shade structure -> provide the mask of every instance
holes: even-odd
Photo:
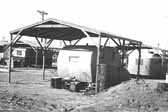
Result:
[[[56,19],[51,18],[46,20],[45,20],[31,25],[11,31],[10,34],[17,34],[25,36],[38,37],[50,39],[63,40],[69,40],[67,41],[75,40],[79,39],[84,38],[87,36],[92,37],[99,37],[97,36],[101,35],[101,37],[108,37],[117,38],[123,40],[123,39],[126,40],[137,43],[141,42],[136,40],[126,38],[119,36],[114,35],[106,32],[97,30],[82,26],[67,22]]]
[[[99,41],[97,45],[96,44],[97,48],[97,73],[96,73],[98,76],[99,62],[100,54],[101,38],[107,38],[107,39],[104,45],[108,42],[109,39],[111,39],[120,49],[123,53],[123,57],[124,57],[124,47],[126,46],[126,42],[131,44],[128,46],[133,45],[133,47],[139,49],[141,46],[142,42],[140,41],[135,40],[119,36],[114,35],[110,33],[98,30],[93,29],[75,24],[63,21],[56,19],[51,18],[40,22],[17,29],[10,32],[11,38],[10,49],[11,49],[13,42],[14,43],[20,39],[23,36],[35,37],[41,47],[44,51],[45,52],[45,50],[51,43],[54,40],[59,40],[68,41],[77,40],[77,42],[81,39],[87,37],[91,38],[92,37],[98,37],[99,39]],[[41,38],[48,39],[48,41],[45,46],[42,46],[39,41],[38,38]],[[9,83],[10,81],[10,64],[9,62]],[[44,53],[43,52],[44,60],[43,60],[45,63],[45,53]],[[13,40],[13,35],[16,35],[14,39]],[[45,69],[43,69],[43,75],[45,70]],[[10,50],[9,51],[11,55],[11,50]],[[125,58],[121,58],[123,59]],[[44,66],[42,67],[44,68]],[[9,61],[10,63],[10,60]],[[97,84],[97,81],[96,82]],[[97,87],[96,88],[97,90]]]
[[[79,26],[71,23],[65,22],[55,19],[48,19],[43,21],[21,28],[20,28],[16,30],[9,32],[12,34],[18,34],[19,31],[20,33],[20,35],[35,37],[47,38],[48,39],[65,40],[70,40],[68,41],[84,38],[82,37],[86,37],[82,30],[85,30],[88,34],[89,36],[94,37],[98,36],[99,32],[97,32],[91,29]]]

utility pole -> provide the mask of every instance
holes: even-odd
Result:
[[[37,11],[42,17],[42,21],[44,21],[44,16],[47,15],[48,15],[48,13],[44,11],[41,11],[37,10]]]
[[[37,10],[37,11],[42,17],[42,21],[44,21],[44,16],[47,15],[48,15],[48,13],[44,11],[41,11]],[[43,39],[41,37],[41,42],[43,42]]]

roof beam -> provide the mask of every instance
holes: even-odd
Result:
[[[96,30],[86,27],[82,26],[67,22],[55,19],[46,19],[46,20],[38,22],[34,24],[18,29],[10,32],[11,34],[15,34],[20,32],[18,31],[24,30],[41,27],[41,28],[45,26],[46,27],[49,29],[54,27],[59,28],[66,28],[64,27],[74,28],[75,32],[77,30],[83,31],[81,33],[83,32],[86,37],[90,37],[90,35],[86,32],[92,33],[96,35],[101,35],[101,37],[105,37],[117,39],[125,40],[136,43],[138,43],[141,41],[137,41],[132,39],[124,38],[120,36],[116,36],[112,34]],[[80,35],[79,37],[69,39],[68,37],[64,38],[63,39],[58,36],[60,35],[53,34],[52,38],[53,37],[55,36],[59,38],[55,38],[53,39],[62,40],[75,40],[80,38],[84,38],[85,37],[81,37],[84,35]],[[28,32],[24,34],[24,33],[23,31],[22,35],[30,36],[39,37],[45,38],[48,37],[49,34],[41,34],[41,36],[39,36],[36,34],[27,34],[30,32]],[[63,35],[62,35],[60,36],[65,36]],[[97,42],[96,45],[98,45]],[[43,25],[46,24],[48,25]],[[72,33],[71,31],[70,34]],[[33,30],[35,29],[31,29]]]
[[[52,21],[58,24],[64,25],[78,29],[82,30],[81,29],[81,28],[85,30],[86,31],[91,32],[97,34],[99,34],[99,31],[89,28],[82,26],[67,22],[56,19],[55,19],[49,18],[51,19],[47,19],[43,21],[37,22],[35,23],[22,28],[17,29],[9,32],[12,34],[18,32],[18,31],[26,29],[37,26],[46,22],[51,21]]]
[[[96,43],[92,38],[90,38],[90,35],[83,29],[80,30],[86,35],[86,37],[90,39],[91,39],[94,44],[96,44],[97,47],[98,45],[97,41]]]
[[[130,42],[141,43],[141,41],[133,40],[134,39],[129,39],[124,37],[112,35],[109,33],[100,32],[102,33],[100,34],[104,37],[105,37],[117,38],[118,39],[130,41]]]
[[[37,28],[71,28],[69,26],[60,24],[43,24],[41,25],[35,27]]]

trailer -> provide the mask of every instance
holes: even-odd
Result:
[[[142,52],[142,56],[140,62],[140,75],[145,77],[156,78],[164,78],[166,74],[167,68],[168,60],[167,56],[160,54],[156,52],[151,51],[147,49],[143,49]],[[138,65],[138,60],[136,56],[138,55],[136,50],[132,54],[130,54],[128,61],[128,70],[132,75],[136,75],[137,71],[137,68],[136,68]]]
[[[12,57],[11,61],[12,63],[11,64],[12,68],[19,67],[34,67],[35,63],[38,67],[42,67],[42,62],[41,60],[43,59],[42,54],[43,56],[42,51],[41,47],[40,49],[36,44],[33,44],[28,41],[24,41],[26,40],[22,41],[19,41],[15,43],[17,44],[13,45],[12,52]],[[3,45],[3,51],[4,52],[0,53],[0,61],[3,60],[4,65],[8,65],[9,60],[8,56],[9,58],[9,49],[6,48],[6,46],[10,43],[6,43],[6,45]],[[51,67],[52,65],[52,57],[53,51],[49,49],[48,50],[47,48],[45,56],[46,55],[45,59],[46,61],[46,62],[45,66],[47,67]]]
[[[75,79],[80,82],[93,83],[95,83],[96,79],[96,70],[97,50],[96,46],[66,46],[59,52],[57,65],[58,69],[57,70],[58,76],[64,79],[68,79],[67,78],[71,79]],[[114,47],[103,47],[101,48],[100,61],[100,65],[101,71],[98,72],[104,72],[102,73],[104,82],[104,88],[108,88],[109,87],[117,84],[121,82],[121,81],[128,80],[129,78],[129,73],[125,71],[124,73],[124,68],[121,68],[121,62],[120,55],[116,48]],[[100,81],[102,80],[101,76],[100,78],[99,77]]]

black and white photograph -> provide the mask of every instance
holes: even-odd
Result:
[[[0,2],[0,93],[0,112],[168,112],[168,0],[12,0],[4,0]]]

